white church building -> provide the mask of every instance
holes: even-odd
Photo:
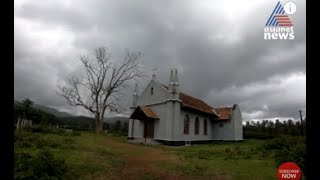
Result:
[[[136,84],[133,96],[133,100],[129,119],[128,136],[128,140],[132,142],[143,142],[150,143],[155,142],[170,145],[179,145],[204,143],[216,140],[241,141],[243,137],[242,116],[238,105],[237,104],[227,107],[213,107],[209,105],[204,101],[181,92],[179,86],[178,73],[176,69],[170,71],[170,80],[167,86],[157,80],[156,75],[152,74],[152,79],[140,95],[138,95],[138,88]]]

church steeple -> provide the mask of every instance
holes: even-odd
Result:
[[[137,105],[138,93],[138,85],[136,82],[133,94],[132,105],[133,106],[135,107]]]
[[[178,70],[176,69],[174,69],[174,81],[179,84],[178,74]]]
[[[171,69],[170,72],[170,78],[169,87],[169,91],[172,95],[173,100],[174,99],[178,99],[179,97],[178,98],[179,90],[179,86],[178,71],[177,69]]]

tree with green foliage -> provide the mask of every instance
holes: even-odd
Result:
[[[29,98],[25,98],[27,99],[23,100],[21,105],[14,106],[18,108],[17,112],[14,114],[17,116],[17,120],[16,127],[18,129],[23,127],[27,125],[27,126],[32,124],[31,115],[33,113],[33,109],[31,107],[33,104],[33,100],[32,102]]]
[[[26,99],[22,101],[24,110],[24,118],[29,119],[32,112],[32,108],[30,107],[35,103],[28,98],[26,98]]]
[[[278,120],[276,120],[275,123],[272,121],[264,120],[260,123],[259,121],[255,123],[251,123],[247,122],[243,127],[244,135],[245,138],[272,138],[276,136],[285,135],[302,136],[301,133],[301,125],[300,121],[298,121],[294,123],[292,119],[287,119],[289,120],[281,122]],[[305,123],[305,121],[302,122]]]

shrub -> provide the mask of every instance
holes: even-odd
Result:
[[[235,149],[236,151],[240,150],[240,146],[239,145],[235,145]]]
[[[274,138],[274,136],[266,133],[253,131],[247,131],[249,130],[245,131],[244,130],[243,135],[244,139],[270,139]]]
[[[256,153],[256,149],[257,148],[253,147],[249,150],[253,153]]]
[[[44,125],[36,124],[38,125],[34,125],[30,127],[27,127],[23,130],[35,133],[40,133],[55,134],[63,134],[65,133],[63,129],[56,128]]]
[[[304,144],[300,144],[295,146],[288,148],[290,149],[285,148],[281,148],[281,149],[276,151],[275,153],[275,157],[277,165],[278,166],[280,166],[282,163],[287,162],[289,161],[294,162],[299,166],[304,173],[306,172],[306,148]]]
[[[49,131],[47,130],[49,129],[45,126],[41,125],[32,125],[34,126],[26,127],[25,130],[28,131],[36,133],[41,133]]]
[[[64,161],[65,160],[55,158],[52,153],[48,150],[42,150],[40,151],[34,155],[24,152],[14,152],[14,179],[19,180],[36,179],[34,180],[43,179],[70,179],[69,175],[68,174],[68,169]]]
[[[67,137],[63,139],[63,142],[66,144],[73,144],[75,141],[72,139],[68,137]]]
[[[117,131],[110,131],[110,133],[114,136],[120,137],[123,136],[127,136],[127,132]]]
[[[252,157],[250,153],[246,153],[244,157],[246,159],[251,159]]]
[[[82,134],[78,131],[74,131],[71,129],[65,129],[53,127],[50,126],[37,124],[38,125],[30,126],[32,127],[27,127],[23,130],[26,131],[36,133],[54,134],[65,135],[81,136],[80,135]]]
[[[278,166],[283,163],[289,161],[296,163],[301,169],[305,174],[306,170],[306,138],[304,137],[293,136],[283,135],[268,142],[264,144],[260,147],[258,148],[263,152],[265,152],[264,155],[268,154],[272,151],[274,151],[274,157],[276,161],[276,165]]]
[[[188,153],[183,153],[184,158],[187,159],[191,159],[197,156],[196,155],[194,152],[190,152]]]
[[[235,156],[235,151],[234,150],[230,150],[230,153],[229,151],[227,155],[224,159],[224,160],[233,159],[237,159]]]
[[[240,155],[244,153],[241,149],[239,145],[236,145],[234,149],[234,150],[236,153],[236,154]]]
[[[213,154],[211,151],[205,150],[201,150],[203,151],[198,151],[197,154],[197,158],[200,159],[208,159],[212,158]]]
[[[55,148],[61,145],[53,141],[49,141],[42,138],[42,136],[25,131],[18,131],[14,133],[14,145],[18,148],[30,148],[34,147],[38,148],[51,147]]]
[[[31,133],[26,132],[22,131],[15,131],[14,136],[14,142],[15,146],[24,148],[28,148],[32,147],[34,142],[39,140],[37,136],[36,136]]]
[[[80,136],[82,134],[78,131],[73,131],[72,134],[74,136]]]
[[[270,150],[268,151],[264,149],[261,149],[259,152],[260,156],[259,159],[266,159],[268,156],[269,158],[269,156],[271,152]]]

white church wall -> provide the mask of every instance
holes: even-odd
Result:
[[[234,108],[231,113],[231,119],[229,120],[217,122],[214,123],[213,128],[213,139],[216,140],[243,140],[243,131],[242,118],[240,110],[238,105],[235,105]],[[220,127],[220,124],[223,124],[223,127]]]
[[[238,105],[235,105],[234,108],[235,108],[232,113],[232,119],[234,122],[234,140],[243,140],[243,130],[242,117],[241,112]]]
[[[142,121],[138,120],[135,119],[133,122],[133,137],[136,138],[143,138],[144,136],[144,123]]]
[[[154,81],[156,80],[151,80],[150,82],[138,98],[137,103],[137,105],[146,105],[153,104],[165,101],[167,99],[168,95],[168,93],[164,87],[163,87],[158,83]],[[153,94],[151,94],[151,88],[153,88]]]
[[[132,135],[133,130],[132,132],[133,128],[132,125],[133,119],[129,119],[128,122],[128,137],[130,138],[134,137],[132,136],[133,134]],[[132,113],[131,112],[131,114],[132,114]]]
[[[208,140],[212,140],[212,123],[210,119],[209,118],[202,115],[196,114],[195,113],[183,110],[181,110],[181,112],[179,124],[180,124],[176,130],[178,133],[177,137],[176,138],[177,141],[195,141]],[[189,134],[184,134],[184,119],[186,114],[188,114],[190,120],[189,127]],[[197,116],[199,119],[199,134],[195,134],[195,120]],[[205,136],[204,131],[204,119],[208,120],[207,121],[207,133]]]
[[[155,121],[154,132],[154,139],[158,140],[173,141],[194,141],[217,140],[243,140],[243,135],[242,118],[239,106],[235,106],[231,116],[232,116],[231,120],[223,121],[213,121],[203,115],[181,109],[180,100],[177,99],[179,94],[173,95],[168,91],[175,89],[177,94],[179,91],[179,85],[173,83],[168,86],[170,90],[168,90],[159,83],[154,74],[153,78],[141,94],[133,104],[133,106],[142,106],[149,105],[160,119]],[[133,125],[133,138],[143,138],[144,134],[144,123],[138,119],[133,121],[129,121],[129,138],[130,136],[132,123]],[[184,118],[187,113],[190,119],[189,128],[189,134],[184,134]],[[195,120],[198,115],[199,121],[199,133],[195,135]],[[177,72],[171,71],[170,82],[178,81],[177,75],[173,76],[173,74],[177,74]],[[204,134],[204,119],[207,119],[207,135]],[[221,128],[220,124],[224,124]]]
[[[220,121],[217,121],[213,122],[213,140],[234,140],[234,125],[232,121],[230,120],[224,120]]]
[[[171,120],[173,125],[171,130],[172,132],[172,140],[175,141],[179,141],[179,136],[181,132],[182,131],[178,131],[177,129],[181,129],[181,121],[180,123],[181,117],[181,103],[177,101],[174,101],[172,105],[173,105],[173,106],[172,110],[173,108],[174,113],[172,117],[173,119]]]
[[[137,99],[137,106],[141,106],[153,104],[155,104],[150,106],[151,107],[155,110],[155,111],[158,116],[163,122],[160,123],[159,120],[155,120],[154,137],[155,138],[165,138],[166,136],[165,137],[166,132],[160,129],[165,128],[163,129],[167,129],[166,126],[168,126],[166,120],[165,113],[166,111],[164,102],[167,98],[168,94],[166,90],[154,80],[151,80],[150,82],[141,94]],[[142,138],[144,135],[144,124],[142,121],[138,120],[134,120],[133,125],[133,137],[136,138]],[[153,88],[153,92],[151,95],[151,88]],[[127,131],[131,133],[131,130]],[[129,125],[129,129],[130,129],[130,123]],[[159,104],[156,103],[161,103]]]
[[[155,113],[156,113],[159,118],[159,120],[155,120],[154,129],[154,139],[165,140],[169,139],[168,136],[169,138],[168,126],[170,126],[170,121],[169,123],[166,117],[167,108],[165,103],[163,104],[159,104],[150,106]]]

